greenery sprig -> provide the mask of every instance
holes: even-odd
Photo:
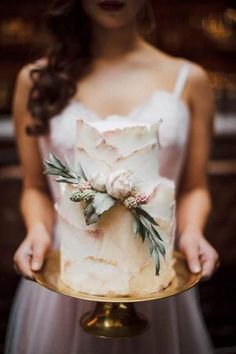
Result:
[[[79,168],[77,172],[74,172],[72,168],[69,166],[69,162],[64,164],[53,154],[51,153],[49,154],[49,158],[47,161],[45,158],[44,163],[45,168],[44,173],[47,174],[51,175],[60,176],[55,180],[58,182],[74,184],[78,184],[81,180],[82,178],[85,179],[85,176],[79,165]]]
[[[150,255],[154,257],[156,271],[156,275],[159,275],[160,269],[160,255],[165,259],[165,248],[163,238],[161,237],[160,230],[158,223],[152,218],[150,214],[145,211],[142,207],[137,207],[132,210],[133,218],[133,230],[134,234],[141,236],[143,242],[146,241],[147,243]]]

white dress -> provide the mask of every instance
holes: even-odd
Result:
[[[196,288],[176,296],[158,301],[139,303],[135,305],[139,311],[144,313],[151,322],[151,328],[145,333],[136,337],[120,339],[101,339],[85,333],[79,326],[80,315],[95,307],[93,302],[75,299],[54,293],[31,281],[22,279],[17,291],[8,326],[5,354],[146,354],[212,354],[213,352],[210,339],[203,321]],[[160,173],[164,176],[175,180],[177,187],[183,164],[188,137],[190,118],[190,111],[185,102],[180,98],[187,78],[189,66],[185,64],[181,69],[177,78],[173,92],[169,92],[162,90],[155,91],[146,103],[134,110],[127,117],[114,115],[105,118],[112,120],[127,119],[148,122],[163,119],[160,132],[160,140],[162,147],[160,154]],[[48,157],[48,152],[51,151],[62,158],[64,154],[73,159],[73,146],[75,139],[75,122],[79,117],[90,121],[103,119],[76,100],[71,100],[68,106],[59,115],[52,118],[50,122],[51,132],[48,137],[40,137],[39,142],[42,158]],[[49,181],[54,201],[58,195],[58,186],[49,175]],[[57,223],[55,223],[54,243],[58,245],[57,234]]]

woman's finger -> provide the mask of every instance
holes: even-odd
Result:
[[[194,273],[197,273],[201,271],[201,266],[199,258],[198,249],[197,245],[193,240],[189,240],[182,244],[181,251],[185,254],[190,271]]]
[[[217,266],[219,263],[219,256],[215,249],[213,248],[205,238],[202,238],[199,246],[200,254],[200,258],[202,266],[202,280],[208,280],[212,275],[217,268]]]
[[[27,272],[26,268],[19,267],[22,269],[20,270],[15,263],[13,263],[13,267],[15,271],[19,276],[23,276],[26,279],[30,280],[34,280],[33,275],[30,270],[28,271]]]
[[[16,268],[18,273],[19,273],[24,277],[30,279],[34,278],[33,277],[30,266],[31,255],[29,249],[26,247],[21,246],[16,253],[14,257],[15,268]]]
[[[33,271],[37,271],[40,270],[43,264],[45,256],[49,248],[50,244],[50,242],[41,240],[41,242],[34,242],[32,246],[32,253],[31,268]]]

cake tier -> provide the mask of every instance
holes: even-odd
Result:
[[[159,144],[158,137],[159,123],[142,125],[136,125],[120,127],[113,123],[110,128],[111,122],[103,122],[103,125],[99,122],[88,124],[82,120],[78,120],[77,125],[77,135],[75,151],[75,163],[81,165],[87,178],[90,179],[93,175],[101,173],[108,176],[112,172],[119,169],[126,169],[132,172],[137,185],[144,184],[149,187],[159,178],[158,158],[159,152]]]
[[[81,204],[71,202],[68,197],[70,187],[66,188],[57,207],[60,216],[59,223],[59,231],[61,235],[61,276],[65,284],[78,291],[99,295],[143,295],[158,291],[167,286],[174,275],[172,258],[175,226],[175,215],[174,186],[169,180],[160,179],[150,204],[142,207],[151,214],[159,224],[166,251],[165,259],[161,256],[160,272],[159,276],[155,276],[155,266],[153,258],[149,253],[146,242],[142,242],[142,238],[132,232],[132,214],[120,203],[115,204],[111,209],[104,213],[96,224],[86,225]]]
[[[133,214],[119,201],[110,209],[102,214],[96,224],[86,225],[81,203],[72,202],[69,198],[73,186],[69,185],[64,186],[57,207],[59,218],[59,231],[61,235],[61,277],[65,284],[78,291],[98,295],[144,295],[159,291],[168,285],[174,275],[173,264],[173,247],[175,231],[175,187],[174,182],[159,176],[158,169],[158,153],[159,149],[158,138],[159,123],[146,125],[119,126],[110,122],[102,124],[97,123],[93,126],[86,124],[83,120],[79,120],[77,126],[76,164],[80,164],[88,181],[95,178],[99,174],[108,177],[115,171],[120,170],[129,171],[133,176],[135,183],[139,190],[149,195],[149,202],[142,206],[156,221],[165,246],[165,259],[160,254],[160,273],[156,275],[155,262],[148,249],[147,245],[140,236],[135,234],[133,230]]]

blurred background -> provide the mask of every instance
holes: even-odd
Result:
[[[182,56],[200,64],[208,71],[215,94],[216,108],[213,142],[208,172],[210,185],[213,201],[213,210],[206,229],[206,235],[219,252],[221,259],[221,267],[211,280],[200,284],[200,296],[205,319],[216,349],[216,353],[227,354],[236,354],[236,244],[236,106],[236,1],[218,0],[154,0],[153,4],[157,25],[157,29],[153,39],[155,44],[161,49],[175,56]],[[41,23],[46,0],[38,2],[30,0],[1,0],[0,5],[0,165],[0,193],[1,197],[0,220],[0,282],[1,286],[0,305],[0,353],[2,353],[7,320],[13,296],[19,277],[13,270],[12,265],[13,253],[25,234],[24,228],[18,208],[21,185],[21,175],[17,155],[11,113],[11,102],[17,71],[26,63],[40,57],[41,48],[45,45],[46,35]]]

